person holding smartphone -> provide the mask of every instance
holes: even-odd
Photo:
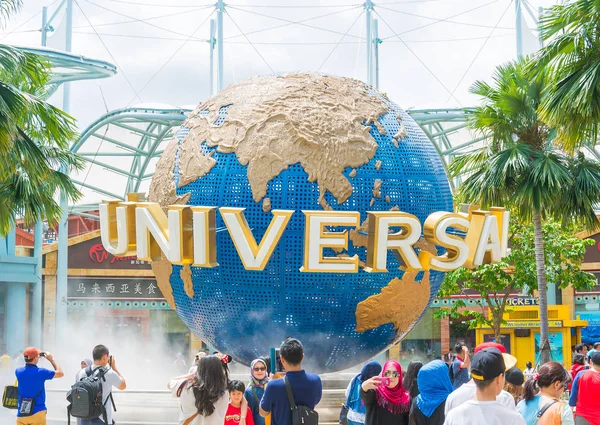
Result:
[[[363,382],[361,386],[361,397],[364,402],[366,409],[365,425],[408,425],[411,402],[410,396],[402,384],[402,369],[400,364],[396,361],[391,360],[384,364],[382,375],[371,378]]]

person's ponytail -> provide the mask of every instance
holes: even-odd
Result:
[[[525,382],[524,387],[523,397],[526,402],[528,402],[534,399],[535,395],[539,392],[539,387],[537,383],[537,379],[530,379]]]

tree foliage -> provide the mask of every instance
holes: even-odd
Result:
[[[495,338],[499,340],[503,314],[511,310],[507,303],[511,294],[521,294],[533,296],[537,285],[534,234],[533,226],[513,221],[510,228],[509,243],[511,247],[510,254],[499,263],[481,265],[474,269],[460,268],[446,274],[437,297],[448,297],[459,294],[465,296],[470,294],[477,305],[467,304],[464,298],[460,298],[450,307],[441,308],[435,313],[437,317],[466,318],[471,328],[481,325],[489,327],[494,330]],[[587,246],[595,243],[589,239],[582,240],[573,235],[574,229],[570,227],[566,229],[559,223],[551,221],[543,225],[545,267],[547,280],[562,289],[570,285],[577,290],[592,288],[596,281],[594,275],[581,270],[580,266]]]
[[[600,2],[596,0],[577,0],[553,6],[545,10],[540,19],[539,26],[540,34],[545,46],[537,52],[529,67],[532,73],[545,72],[550,78],[540,110],[541,114],[545,121],[558,128],[560,145],[570,152],[586,144],[594,145],[597,141],[600,122],[600,58],[597,54],[600,50]]]
[[[550,79],[543,67],[533,78],[527,69],[527,58],[498,66],[491,83],[478,80],[472,87],[471,92],[481,97],[481,102],[470,115],[469,124],[472,129],[483,134],[488,140],[482,148],[456,158],[449,168],[452,175],[465,174],[464,184],[459,188],[460,195],[469,203],[481,204],[485,208],[496,205],[509,207],[515,216],[527,224],[533,222],[534,233],[532,238],[535,248],[535,273],[539,295],[542,356],[544,362],[549,361],[548,320],[546,289],[546,270],[544,250],[543,223],[549,219],[554,219],[565,225],[576,223],[590,229],[598,228],[599,223],[593,207],[600,203],[600,163],[588,158],[582,152],[566,153],[556,143],[556,129],[539,114]]]
[[[0,200],[0,236],[5,235],[14,225],[15,220],[22,217],[27,225],[33,224],[36,220],[46,218],[52,226],[58,221],[61,211],[56,198],[58,191],[63,189],[71,201],[78,199],[80,193],[65,172],[83,168],[83,159],[69,151],[69,145],[76,137],[75,120],[69,115],[45,101],[47,84],[50,77],[50,65],[42,58],[34,54],[22,52],[12,47],[0,44]],[[21,4],[16,1],[0,2],[0,16],[7,16]]]

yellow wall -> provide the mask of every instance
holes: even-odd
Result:
[[[503,319],[510,323],[511,327],[501,328],[501,334],[505,334],[510,335],[510,354],[514,355],[517,359],[517,367],[524,369],[527,362],[530,361],[535,364],[537,361],[535,351],[535,335],[539,333],[539,306],[520,306],[518,307],[511,307],[510,311],[504,314]],[[569,305],[554,305],[549,307],[549,321],[557,323],[562,322],[562,326],[549,327],[549,333],[562,333],[562,353],[559,353],[553,352],[553,359],[560,361],[567,367],[571,366],[572,359],[571,346],[579,342],[577,337],[572,339],[571,334],[571,328],[577,329],[577,335],[580,335],[580,327],[585,326],[588,322],[577,321],[571,320],[572,314],[571,309]],[[488,327],[480,327],[476,329],[476,340],[478,345],[484,342],[484,335],[493,335],[493,331]],[[515,327],[526,329],[530,329],[530,335],[527,337],[516,337]],[[560,354],[562,354],[562,361],[560,358]],[[520,322],[523,326],[518,326]]]

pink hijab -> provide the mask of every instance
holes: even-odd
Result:
[[[386,362],[382,370],[382,377],[389,366],[394,366],[399,373],[399,379],[398,383],[395,387],[391,388],[381,385],[376,390],[377,401],[378,405],[386,409],[393,414],[399,414],[407,412],[410,410],[410,396],[404,388],[402,382],[402,369],[400,364],[397,361],[391,360]]]

